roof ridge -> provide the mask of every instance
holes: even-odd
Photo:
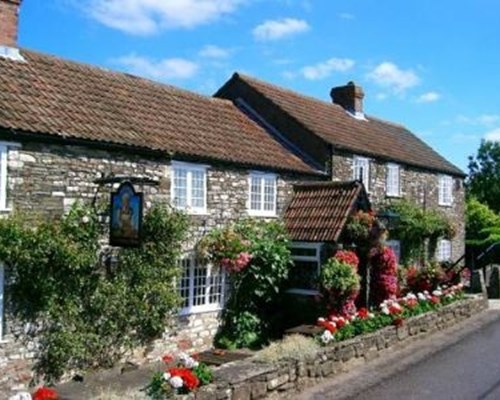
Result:
[[[106,74],[110,76],[123,77],[140,80],[147,84],[169,90],[177,93],[181,95],[186,95],[199,98],[210,101],[225,103],[232,103],[226,99],[219,98],[215,98],[209,95],[205,95],[167,83],[162,82],[128,72],[111,69],[101,66],[83,61],[77,61],[61,57],[51,54],[24,48],[20,48],[21,53],[25,52],[40,57],[49,58],[55,61],[62,62]],[[28,64],[29,66],[29,61],[27,59]]]
[[[312,100],[330,106],[333,108],[343,112],[346,111],[341,106],[332,102],[315,97],[311,95],[301,93],[292,89],[269,82],[259,79],[249,75],[243,74],[235,71],[234,75],[243,79],[243,80],[248,79],[264,85],[278,89],[278,90],[287,92],[295,95],[299,97]]]

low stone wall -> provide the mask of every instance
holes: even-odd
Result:
[[[258,363],[249,359],[226,364],[215,371],[215,383],[202,388],[196,393],[189,396],[198,400],[248,400],[268,398],[289,398],[293,394],[307,387],[313,386],[323,379],[328,378],[383,355],[385,350],[406,344],[456,324],[487,309],[489,303],[482,297],[471,297],[443,307],[435,312],[425,314],[405,320],[403,327],[388,326],[374,333],[364,335],[323,348],[314,359],[307,361],[290,361],[282,362],[278,365]]]

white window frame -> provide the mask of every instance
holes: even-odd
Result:
[[[4,297],[5,289],[5,268],[3,263],[0,263],[0,341],[1,343],[4,339],[4,327],[5,319],[4,321],[5,309],[5,295]]]
[[[440,206],[451,206],[453,202],[453,178],[448,175],[439,175],[439,183],[438,192],[439,200],[438,202]]]
[[[401,197],[401,188],[400,169],[400,165],[395,163],[387,163],[386,168],[386,195],[393,197]]]
[[[212,285],[210,283],[205,286],[205,294],[204,292],[205,302],[201,305],[194,305],[195,289],[195,271],[200,260],[198,260],[194,252],[184,255],[183,260],[189,260],[189,270],[188,305],[180,309],[180,315],[188,315],[207,312],[214,312],[222,310],[224,306],[227,288],[226,285],[226,274],[221,268],[217,268],[210,264],[206,264],[207,272],[206,276],[207,282],[211,281],[214,277],[221,277],[220,286],[221,286],[220,301],[216,303],[210,303],[210,298]],[[181,273],[184,274],[184,268]],[[182,276],[181,278],[181,285],[182,283]]]
[[[7,179],[8,179],[7,175],[8,153],[8,146],[5,142],[0,142],[0,211],[10,211],[7,207]]]
[[[315,256],[292,256],[292,261],[317,262],[317,268],[316,272],[319,277],[321,266],[321,255],[323,243],[303,242],[292,242],[288,248],[305,249],[313,249],[317,251]],[[291,288],[287,290],[287,293],[306,295],[315,295],[319,294],[318,290],[295,288]]]
[[[207,172],[208,166],[206,165],[186,163],[184,162],[173,161],[171,165],[171,202],[176,208],[187,211],[190,214],[207,214]],[[186,171],[186,206],[184,207],[175,205],[175,175],[177,170],[182,170]],[[192,188],[193,172],[202,172],[204,181],[203,186],[204,193],[203,196],[203,207],[192,207]]]
[[[437,261],[442,262],[451,261],[452,257],[452,243],[450,240],[446,239],[440,239],[438,243],[437,254],[437,258],[436,256]]]
[[[399,240],[393,239],[391,240],[387,240],[386,242],[386,246],[392,249],[396,257],[397,263],[399,266],[401,255],[401,241]]]
[[[277,192],[278,178],[277,174],[272,173],[268,173],[256,171],[252,171],[249,175],[248,180],[248,194],[247,207],[248,215],[252,216],[271,217],[275,217],[277,214]],[[272,179],[274,183],[274,191],[273,195],[274,197],[273,210],[264,210],[265,196],[265,181],[271,179]],[[260,204],[260,208],[257,210],[251,208],[252,204],[251,198],[252,196],[252,179],[257,178],[261,179],[260,191],[261,199]]]
[[[370,190],[370,159],[366,157],[354,156],[353,159],[353,179],[356,180],[361,181],[365,187],[366,191],[369,192]],[[363,169],[361,179],[360,178],[359,169],[361,166]]]

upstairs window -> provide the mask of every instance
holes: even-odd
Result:
[[[438,242],[437,255],[437,260],[440,262],[450,261],[452,256],[452,245],[450,240],[447,240],[443,239]]]
[[[189,255],[181,260],[182,274],[179,289],[181,297],[183,301],[181,312],[184,315],[201,312],[216,311],[222,309],[224,304],[225,288],[225,273],[219,268],[214,268],[212,265],[204,263],[193,255]]]
[[[364,184],[366,191],[369,191],[369,180],[370,176],[369,165],[369,158],[355,156],[353,160],[353,179],[358,180]]]
[[[400,197],[400,169],[399,165],[392,163],[387,164],[386,187],[386,196]]]
[[[202,214],[206,213],[206,167],[198,165],[184,163],[172,162],[172,183],[171,192],[172,202],[175,207],[182,209],[194,214]]]
[[[274,174],[267,174],[255,172],[250,174],[249,183],[249,214],[256,216],[276,216],[277,188],[277,176]]]
[[[453,180],[451,176],[445,175],[441,175],[439,178],[439,205],[448,206],[452,205],[453,198],[452,196]]]

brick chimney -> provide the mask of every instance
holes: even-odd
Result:
[[[363,107],[363,102],[364,94],[363,90],[360,86],[356,86],[354,82],[350,81],[344,86],[335,87],[331,89],[330,95],[334,104],[337,104],[341,106],[356,117],[364,118]]]
[[[18,31],[18,25],[19,13],[20,7],[22,0],[0,0],[0,46],[15,48],[17,47]]]

